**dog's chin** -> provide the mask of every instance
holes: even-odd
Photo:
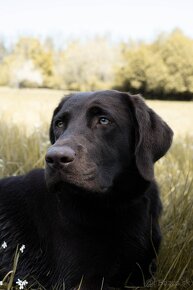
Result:
[[[104,183],[100,183],[97,179],[93,178],[92,180],[84,180],[83,178],[79,180],[76,176],[70,175],[65,175],[65,178],[60,172],[53,174],[55,173],[50,173],[47,169],[45,172],[45,178],[48,190],[51,192],[55,192],[56,190],[60,192],[64,192],[65,194],[66,189],[71,189],[72,192],[76,192],[80,193],[80,191],[86,193],[94,193],[105,194],[109,192],[112,186]]]

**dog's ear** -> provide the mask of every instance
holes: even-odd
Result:
[[[55,115],[60,111],[63,105],[67,99],[69,99],[70,96],[66,96],[63,98],[62,99],[59,104],[55,109],[53,113],[49,130],[49,135],[51,144],[54,144],[55,142],[55,136],[53,130],[53,123]]]
[[[143,99],[140,95],[129,95],[132,106],[132,109],[137,127],[136,136],[136,143],[135,152],[136,164],[139,172],[142,177],[146,180],[150,181],[154,179],[154,163],[164,155],[170,147],[172,142],[173,132],[169,126],[151,109],[146,105]]]

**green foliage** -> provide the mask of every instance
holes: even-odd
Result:
[[[193,99],[193,39],[186,37],[181,31],[177,30],[167,36],[161,35],[154,42],[150,44],[130,42],[126,43],[112,44],[106,37],[97,37],[83,41],[78,40],[65,42],[63,48],[57,49],[51,39],[47,39],[43,42],[36,38],[28,37],[24,37],[20,38],[10,51],[7,51],[2,41],[0,43],[0,86],[27,87],[42,87],[55,89],[72,90],[90,90],[114,88],[135,93],[142,93],[146,98],[188,100]]]
[[[31,83],[35,84],[36,82],[36,87],[42,86],[47,87],[47,80],[53,73],[53,56],[51,51],[42,44],[38,39],[32,38],[20,38],[13,48],[10,54],[4,58],[4,62],[9,69],[9,80],[7,85],[16,86],[20,87],[20,83],[27,83],[31,84]]]
[[[33,60],[34,63],[37,68],[41,69],[41,70],[43,74],[48,76],[52,74],[53,64],[52,54],[49,50],[44,47],[38,39],[32,38],[21,38],[16,45],[13,53],[17,56],[19,55],[28,60],[29,59]]]
[[[20,87],[42,87],[73,90],[88,90],[108,88],[112,87],[113,73],[113,66],[117,53],[117,49],[113,48],[106,38],[98,37],[85,42],[75,41],[68,42],[63,50],[59,50],[55,49],[51,39],[47,39],[44,43],[35,38],[26,37],[24,38],[20,38],[9,54],[2,58],[2,66],[0,62],[0,76],[3,75],[0,79],[0,85],[6,85]]]
[[[0,86],[6,86],[9,82],[9,68],[7,64],[3,62],[1,63],[0,64]]]
[[[190,39],[177,30],[167,37],[160,37],[152,44],[146,44],[132,45],[122,44],[122,63],[117,67],[116,76],[116,86],[121,89],[130,91],[135,93],[140,92],[148,97],[161,98],[190,99],[193,95],[193,40]]]
[[[6,47],[5,46],[3,42],[4,41],[0,41],[0,64],[2,62],[7,53]]]
[[[63,87],[68,90],[90,90],[108,88],[112,87],[113,71],[113,65],[116,53],[117,53],[116,49],[112,49],[112,47],[105,38],[101,38],[97,37],[97,38],[90,40],[86,42],[74,41],[68,44],[65,50],[58,54],[55,67],[56,73],[63,83]]]

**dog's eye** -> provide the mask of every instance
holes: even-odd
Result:
[[[105,117],[102,117],[99,119],[99,123],[102,125],[107,125],[111,122],[110,121],[109,119]]]
[[[57,126],[55,127],[62,128],[64,127],[64,123],[61,121],[56,121],[55,125]]]

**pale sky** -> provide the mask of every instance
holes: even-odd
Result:
[[[131,39],[136,40],[144,40],[149,41],[154,40],[159,33],[164,32],[171,32],[174,28],[179,28],[187,35],[193,38],[193,0],[148,0],[144,1],[140,0],[63,0],[0,0],[0,38],[4,38],[8,42],[14,41],[18,36],[29,35],[41,37],[52,36],[58,43],[62,39],[74,37],[83,37],[97,35],[110,35],[112,39],[125,40]]]

